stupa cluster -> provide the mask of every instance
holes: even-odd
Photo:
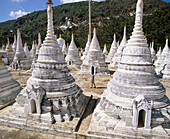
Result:
[[[88,130],[88,136],[99,138],[102,137],[125,137],[125,135],[135,136],[149,136],[153,137],[158,136],[160,137],[169,135],[170,115],[170,102],[165,93],[166,91],[164,87],[159,81],[158,77],[162,77],[166,79],[170,79],[170,50],[168,44],[168,37],[166,40],[166,44],[162,52],[161,46],[156,54],[154,47],[154,40],[149,47],[143,31],[143,0],[138,0],[136,7],[135,22],[134,28],[130,38],[127,42],[126,31],[126,24],[124,27],[124,32],[122,40],[120,44],[116,40],[116,35],[114,32],[114,38],[108,53],[106,43],[102,52],[97,36],[97,30],[94,26],[93,37],[91,41],[91,24],[90,22],[88,39],[82,57],[80,57],[78,48],[75,42],[73,32],[70,46],[66,48],[66,41],[60,36],[58,40],[54,32],[53,17],[52,0],[48,0],[47,17],[47,33],[44,41],[42,43],[40,31],[38,34],[38,44],[34,40],[30,52],[27,43],[23,45],[19,27],[17,31],[17,38],[14,34],[14,44],[10,45],[8,37],[6,48],[4,45],[0,56],[0,83],[1,87],[0,92],[0,109],[16,101],[10,108],[0,113],[0,124],[31,130],[43,131],[48,133],[65,136],[74,134],[76,127],[80,122],[90,98],[84,95],[82,90],[76,83],[68,68],[80,68],[78,75],[109,75],[109,71],[108,67],[116,69],[112,79],[109,82],[106,89],[101,96],[94,111]],[[27,70],[31,69],[32,75],[28,80],[25,88],[21,89],[20,85],[13,79],[11,75],[5,67],[1,58],[7,57],[10,70]],[[154,127],[160,127],[158,129]]]

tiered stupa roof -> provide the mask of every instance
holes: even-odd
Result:
[[[147,41],[144,35],[142,26],[143,12],[143,0],[138,0],[137,4],[136,13],[136,17],[135,24],[132,35],[123,51],[122,58],[119,65],[117,70],[108,84],[107,88],[101,96],[101,100],[98,104],[94,111],[88,133],[92,134],[113,136],[115,133],[117,134],[141,135],[145,132],[145,128],[148,128],[151,130],[148,134],[150,135],[156,133],[157,135],[160,134],[156,131],[151,129],[151,124],[154,124],[154,126],[161,126],[157,123],[159,118],[165,119],[169,117],[167,106],[170,104],[168,99],[165,95],[165,89],[158,79],[155,72]],[[141,126],[145,127],[141,129],[143,130],[135,129]],[[167,133],[164,133],[167,137]],[[141,118],[141,116],[146,118]],[[157,116],[157,112],[159,113]]]
[[[0,57],[0,109],[14,102],[16,97],[20,91],[21,89],[21,88],[18,82],[13,79],[12,80],[12,75],[9,73],[7,69],[4,65],[4,63]]]

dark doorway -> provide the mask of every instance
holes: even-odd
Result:
[[[72,63],[73,62],[69,61],[69,65],[72,65]]]
[[[144,127],[145,125],[145,117],[146,113],[145,110],[141,110],[139,111],[138,124],[139,129],[140,127]]]
[[[94,75],[94,66],[92,66],[91,69],[91,74]]]
[[[33,98],[31,101],[31,113],[37,113],[35,100]]]

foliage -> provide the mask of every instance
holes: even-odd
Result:
[[[97,25],[97,32],[98,38],[102,48],[103,48],[104,43],[111,44],[113,39],[114,31],[117,35],[117,40],[122,40],[123,28],[124,24],[127,24],[127,37],[129,38],[131,34],[134,24],[134,16],[128,15],[135,12],[136,2],[138,0],[107,0],[100,2],[92,2],[92,19],[93,25]],[[73,30],[75,37],[76,43],[78,47],[84,48],[87,40],[88,30],[88,1],[83,1],[85,2],[81,2],[65,4],[54,7],[54,28],[58,37],[61,32],[63,37],[66,41],[66,43],[70,43],[71,39],[71,34]],[[156,46],[163,46],[165,42],[165,36],[170,36],[170,25],[169,21],[170,17],[170,12],[169,3],[164,2],[161,0],[148,0],[144,2],[144,30],[147,35],[148,43],[154,38]],[[38,30],[40,30],[43,40],[46,34],[47,18],[46,10],[41,11],[36,11],[34,12],[19,18],[15,20],[7,21],[0,24],[0,46],[6,42],[6,38],[9,37],[12,44],[13,40],[13,33],[9,33],[11,29],[16,34],[17,27],[20,26],[22,35],[23,42],[27,41],[30,50],[31,46],[33,40],[38,40]],[[65,18],[68,17],[72,19],[72,21],[78,25],[78,27],[73,27],[72,29],[62,30],[58,28],[65,23]]]

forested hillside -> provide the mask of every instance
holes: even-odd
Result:
[[[122,40],[123,28],[124,24],[127,24],[127,36],[129,37],[132,31],[134,24],[134,16],[130,16],[130,13],[135,13],[136,1],[138,0],[107,0],[100,2],[92,2],[92,21],[97,27],[97,32],[98,38],[102,48],[104,43],[111,44],[113,37],[114,32],[118,33],[117,34],[117,40]],[[69,43],[71,38],[71,32],[74,31],[76,43],[78,47],[84,47],[87,40],[88,28],[88,2],[84,1],[86,2],[82,2],[65,4],[54,7],[54,19],[55,31],[57,34],[62,33],[62,37],[65,38],[67,43]],[[170,37],[170,4],[161,0],[144,0],[144,30],[147,35],[148,42],[154,39],[156,44],[155,48],[159,46],[163,46],[165,42],[165,37],[168,36]],[[46,10],[42,11],[36,11],[34,12],[19,18],[18,19],[0,23],[0,47],[4,43],[6,43],[6,38],[9,37],[12,44],[13,40],[13,33],[10,33],[10,30],[13,30],[15,34],[17,27],[20,26],[22,35],[23,41],[27,41],[30,47],[33,40],[37,39],[38,30],[40,30],[43,40],[46,33],[47,19]],[[74,23],[78,24],[78,27],[73,27],[72,29],[68,29],[63,31],[58,28],[65,23],[65,17],[70,17]],[[85,22],[87,24],[81,24]]]

